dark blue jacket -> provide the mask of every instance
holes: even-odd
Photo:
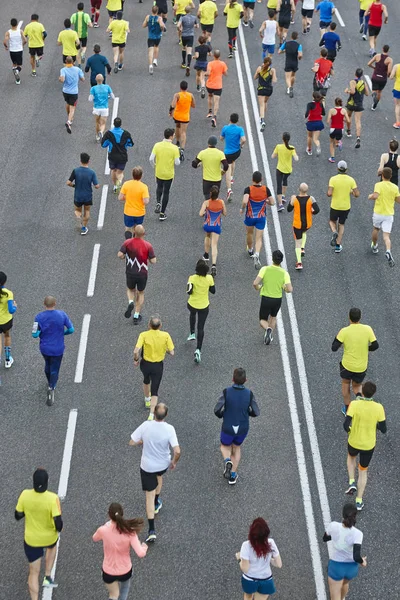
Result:
[[[222,426],[222,431],[230,435],[239,435],[246,434],[249,429],[249,416],[255,417],[260,415],[260,411],[252,391],[242,385],[233,384],[232,386],[223,390],[223,394],[218,401],[214,409],[216,416],[223,419]]]

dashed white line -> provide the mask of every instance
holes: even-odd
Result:
[[[105,217],[106,206],[107,202],[108,186],[106,183],[104,186],[103,184],[101,199],[99,212],[97,225],[97,229],[100,230],[103,228]]]
[[[336,15],[339,22],[342,27],[345,27],[345,24],[337,7],[335,7],[335,15]]]
[[[83,318],[82,328],[78,353],[75,375],[74,383],[81,383],[83,379],[83,374],[85,359],[88,338],[89,328],[91,318],[91,314],[85,314]]]
[[[370,90],[371,92],[372,90],[372,82],[370,77],[368,76],[370,75],[365,74],[365,79]]]
[[[113,104],[113,107],[111,121],[111,128],[113,125],[114,119],[115,119],[118,113],[119,101],[119,97],[115,97]],[[107,152],[105,170],[105,175],[109,175],[110,171],[108,159],[108,150]]]
[[[93,250],[93,255],[92,259],[88,285],[87,292],[87,297],[93,297],[94,293],[96,278],[98,264],[100,248],[100,244],[95,244]]]

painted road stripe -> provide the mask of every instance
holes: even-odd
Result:
[[[94,293],[96,278],[98,264],[100,248],[100,244],[95,244],[93,250],[93,255],[92,259],[90,272],[87,293],[87,297],[93,297]]]
[[[83,318],[82,328],[77,360],[74,383],[81,383],[83,378],[83,374],[85,359],[88,338],[89,328],[91,318],[91,314],[85,314]]]
[[[335,14],[339,22],[342,27],[345,27],[345,24],[337,7],[335,7]]]
[[[119,101],[119,97],[115,97],[113,105],[113,108],[111,120],[111,128],[113,125],[114,119],[115,119],[118,113]],[[105,170],[105,175],[109,175],[110,171],[108,159],[108,150],[107,152]]]
[[[106,206],[107,202],[108,186],[109,185],[105,184],[102,189],[101,201],[100,206],[97,225],[97,229],[100,230],[102,229],[104,225]]]
[[[368,76],[370,75],[365,74],[364,76],[368,86],[370,90],[371,92],[372,90],[372,82],[370,77]]]

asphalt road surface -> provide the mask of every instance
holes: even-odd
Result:
[[[400,336],[398,312],[399,227],[396,216],[392,237],[395,268],[390,270],[382,253],[370,254],[372,203],[366,200],[374,185],[380,156],[395,133],[391,82],[386,88],[377,112],[370,113],[371,100],[366,98],[361,150],[354,150],[355,139],[345,139],[342,154],[361,192],[347,221],[342,253],[337,256],[329,245],[327,182],[337,167],[328,163],[329,145],[327,129],[321,135],[322,157],[305,155],[304,109],[312,94],[312,61],[319,56],[318,18],[314,19],[310,36],[300,36],[304,51],[293,100],[285,94],[283,56],[274,56],[278,79],[268,110],[265,134],[259,134],[249,79],[261,61],[261,45],[257,30],[266,14],[265,4],[256,4],[255,29],[242,29],[235,58],[227,60],[227,36],[223,16],[219,16],[213,42],[230,66],[222,97],[217,130],[211,130],[206,103],[196,92],[193,72],[188,82],[197,102],[189,128],[185,162],[177,169],[166,222],[160,223],[153,211],[155,203],[154,175],[148,160],[153,144],[164,136],[170,101],[184,75],[176,34],[169,18],[160,48],[159,66],[153,76],[148,75],[146,33],[140,26],[152,3],[127,0],[125,14],[131,25],[124,70],[107,80],[119,100],[118,114],[135,140],[126,175],[135,164],[144,166],[144,182],[150,186],[151,200],[145,222],[147,238],[155,248],[157,264],[151,267],[141,325],[137,327],[123,317],[126,306],[124,264],[116,256],[124,237],[122,207],[109,189],[102,230],[97,228],[102,190],[96,191],[88,235],[82,238],[74,227],[73,192],[64,184],[83,151],[89,152],[102,187],[111,183],[105,172],[106,154],[95,142],[88,81],[82,84],[72,135],[65,133],[65,110],[58,76],[62,61],[56,40],[64,19],[76,9],[74,1],[38,2],[4,0],[0,11],[3,32],[13,16],[28,23],[31,12],[38,12],[48,32],[45,54],[36,79],[30,77],[27,51],[20,87],[14,84],[8,54],[1,59],[0,180],[0,269],[5,271],[19,307],[13,331],[13,368],[2,374],[0,393],[1,549],[0,598],[15,600],[28,598],[22,524],[14,522],[14,508],[21,489],[31,486],[32,471],[39,465],[49,469],[51,490],[68,483],[63,509],[65,527],[61,537],[56,573],[59,586],[52,594],[55,600],[105,598],[101,575],[102,548],[91,541],[91,534],[104,522],[110,501],[122,502],[126,515],[146,516],[139,474],[140,450],[128,447],[130,433],[147,417],[143,402],[140,370],[132,368],[132,350],[151,313],[159,312],[176,345],[176,356],[167,358],[159,398],[170,406],[169,420],[176,428],[183,455],[177,469],[165,477],[164,506],[157,520],[157,541],[143,561],[135,560],[131,596],[158,600],[228,600],[241,597],[240,572],[233,555],[247,536],[249,523],[258,515],[267,519],[282,556],[283,568],[275,574],[278,599],[324,600],[328,549],[322,542],[325,521],[340,518],[346,484],[346,435],[342,428],[339,359],[330,349],[333,338],[346,321],[350,306],[360,306],[364,321],[373,327],[381,347],[370,359],[368,375],[378,386],[377,396],[387,410],[388,434],[379,437],[365,497],[365,508],[358,518],[369,563],[351,587],[349,598],[399,599],[397,568],[398,559],[399,433],[398,405]],[[257,165],[269,181],[276,164],[269,158],[284,129],[290,131],[300,158],[289,181],[288,196],[305,180],[322,209],[309,233],[304,272],[296,272],[290,214],[273,211],[268,214],[267,252],[278,247],[285,252],[294,290],[292,299],[284,300],[279,331],[270,347],[264,347],[258,321],[259,298],[251,286],[256,273],[245,251],[245,232],[239,210],[242,193]],[[191,168],[191,161],[206,144],[208,136],[220,130],[235,110],[249,140],[237,164],[233,202],[229,205],[219,246],[218,273],[206,328],[201,366],[193,363],[193,348],[186,340],[188,330],[185,285],[203,251],[202,219],[197,215],[202,201],[201,171]],[[223,478],[219,444],[220,422],[213,416],[213,406],[236,366],[244,366],[261,410],[244,445],[237,486],[229,487]],[[46,294],[52,294],[74,322],[75,332],[68,340],[54,407],[45,406],[45,377],[37,342],[31,338],[31,324]],[[336,61],[332,88],[328,92],[327,109],[344,90],[357,67],[367,65],[369,48],[358,33],[358,1],[337,0],[343,24],[337,25],[343,47]],[[400,61],[399,2],[387,0],[390,18],[378,41],[390,44],[395,63]],[[103,2],[99,29],[89,31],[89,49],[98,42],[112,63],[111,45],[105,30],[107,19]],[[93,296],[87,294],[95,243],[100,246]],[[76,416],[76,427],[66,441],[67,425]],[[301,32],[299,5],[294,28]]]

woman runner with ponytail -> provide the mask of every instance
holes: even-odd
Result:
[[[237,50],[236,44],[237,36],[237,30],[239,26],[241,20],[244,14],[243,10],[243,6],[235,0],[231,0],[226,3],[224,13],[227,17],[226,24],[228,35],[228,41],[229,53],[228,58],[233,58],[233,51]]]
[[[288,178],[293,169],[292,164],[293,160],[298,161],[299,159],[295,147],[289,144],[290,138],[290,133],[284,131],[282,138],[283,143],[276,146],[272,155],[272,158],[278,158],[278,162],[276,172],[277,189],[276,190],[278,202],[278,213],[285,209],[282,203],[286,202],[285,197],[287,189]]]
[[[262,65],[258,67],[253,77],[254,80],[258,81],[257,90],[260,119],[260,131],[263,132],[265,128],[265,116],[268,101],[273,92],[273,86],[272,84],[277,82],[276,69],[271,67],[272,60],[268,55],[264,60]]]

